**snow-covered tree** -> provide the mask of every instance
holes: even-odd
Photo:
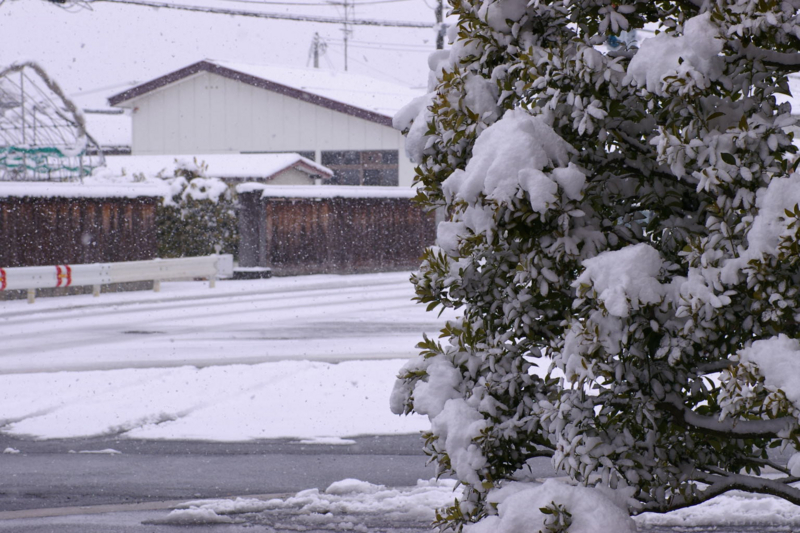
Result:
[[[769,448],[800,448],[800,181],[792,135],[789,75],[800,69],[800,0],[453,0],[452,49],[431,55],[431,93],[407,106],[394,120],[407,134],[407,151],[417,163],[421,202],[449,213],[414,282],[420,303],[459,310],[462,318],[448,323],[440,340],[424,339],[421,355],[403,368],[391,399],[395,413],[422,412],[432,420],[425,447],[442,474],[452,474],[466,487],[462,499],[441,512],[440,526],[473,532],[532,531],[634,531],[629,515],[647,511],[664,512],[696,504],[733,489],[775,495],[800,505],[800,460],[783,467],[770,460]],[[533,483],[526,477],[526,462],[546,456],[574,485]],[[768,466],[778,475],[760,476]]]
[[[207,164],[196,159],[192,160],[177,160],[173,176],[159,176],[168,186],[169,193],[156,211],[157,240],[158,257],[165,258],[191,257],[222,253],[237,255],[239,234],[237,221],[235,189],[218,178],[206,178]]]

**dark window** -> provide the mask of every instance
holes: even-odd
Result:
[[[338,185],[350,185],[354,186],[361,185],[361,171],[357,169],[336,169],[334,176],[331,180],[331,184]]]
[[[398,163],[398,150],[384,150],[382,151],[322,151],[321,156],[321,163],[333,170],[335,174],[331,181],[331,184],[377,186],[397,186],[399,182]]]
[[[321,163],[326,166],[354,165],[358,165],[361,163],[360,156],[360,152],[356,151],[332,151],[328,152],[324,151],[321,154]]]
[[[397,168],[392,169],[364,169],[364,176],[363,185],[370,186],[397,186],[399,182]]]

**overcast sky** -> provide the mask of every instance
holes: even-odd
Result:
[[[37,61],[58,82],[70,97],[81,96],[81,106],[101,104],[107,97],[122,91],[132,82],[144,82],[205,58],[255,63],[306,67],[310,47],[315,31],[328,41],[328,52],[320,61],[322,67],[344,70],[342,25],[278,20],[179,11],[101,2],[92,3],[91,8],[65,10],[43,0],[0,0],[0,68],[16,62]],[[436,46],[434,29],[423,29],[353,26],[348,62],[350,71],[413,86],[424,86],[427,75],[427,55]],[[400,21],[435,22],[432,0],[396,0],[380,3],[358,0],[354,12],[355,18]],[[288,3],[311,5],[265,5],[233,0],[173,0],[172,3],[218,6],[233,9],[339,17],[343,14],[341,6],[329,5],[323,0],[284,0]]]

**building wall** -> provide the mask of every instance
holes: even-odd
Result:
[[[189,78],[147,94],[128,102],[133,109],[132,153],[136,155],[210,153],[245,153],[250,152],[307,151],[314,152],[316,161],[321,163],[321,152],[353,150],[397,150],[399,185],[410,186],[414,177],[413,164],[405,157],[403,136],[393,128],[355,117],[207,72],[201,72]]]

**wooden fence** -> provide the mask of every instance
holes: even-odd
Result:
[[[412,202],[410,191],[401,195],[387,189],[385,197],[380,197],[378,188],[325,186],[305,189],[307,194],[297,196],[289,189],[282,191],[274,186],[252,191],[239,189],[239,225],[240,233],[239,264],[243,267],[270,267],[274,275],[291,275],[321,273],[335,273],[339,274],[413,269],[418,267],[423,250],[435,241],[435,217]],[[363,189],[369,189],[374,194],[365,196]],[[263,190],[270,195],[262,197]],[[338,188],[336,195],[330,192]],[[346,196],[350,189],[352,196]]]
[[[11,197],[0,197],[0,267],[14,267],[80,263],[116,262],[152,259],[156,256],[155,210],[158,199],[153,197],[125,198]]]

